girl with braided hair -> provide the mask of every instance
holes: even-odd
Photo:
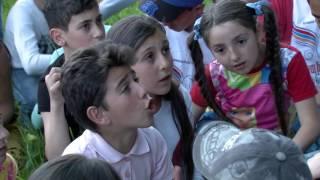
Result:
[[[206,10],[189,41],[189,45],[196,69],[195,78],[197,82],[193,85],[191,92],[193,104],[193,117],[197,120],[209,105],[220,118],[231,122],[243,129],[256,127],[280,131],[287,136],[290,122],[296,114],[296,110],[302,125],[298,132],[294,135],[293,140],[303,151],[320,135],[320,123],[316,109],[315,96],[317,92],[310,76],[306,65],[301,53],[292,47],[279,44],[276,24],[273,12],[264,1],[249,4],[239,0],[224,0],[213,5]],[[202,36],[216,58],[205,68],[201,61],[202,55],[196,40]],[[263,24],[257,23],[256,18],[263,15],[264,20]]]

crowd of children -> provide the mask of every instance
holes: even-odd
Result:
[[[9,12],[4,32],[4,43],[0,43],[0,80],[0,178],[15,179],[18,170],[14,159],[6,150],[8,131],[2,126],[13,118],[13,95],[20,108],[19,116],[24,125],[29,124],[32,108],[37,102],[43,125],[46,162],[30,176],[29,180],[40,179],[152,179],[156,180],[247,179],[320,179],[320,156],[319,149],[320,123],[318,93],[318,37],[320,32],[318,23],[320,4],[317,0],[262,0],[258,1],[238,0],[221,0],[210,3],[206,9],[203,0],[141,0],[139,8],[146,15],[132,15],[119,20],[109,29],[104,28],[103,19],[135,1],[81,0],[18,0]],[[57,56],[51,54],[59,47],[64,51]],[[284,12],[279,10],[284,6],[290,7]],[[312,156],[303,154],[312,151]]]

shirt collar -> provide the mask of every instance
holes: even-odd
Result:
[[[129,157],[132,155],[142,155],[149,152],[150,151],[150,147],[146,138],[141,129],[138,129],[136,141],[131,150],[127,154],[123,154],[114,148],[102,138],[102,136],[92,131],[88,130],[85,131],[87,137],[89,141],[89,146],[96,151],[97,154],[110,163],[116,163],[127,157]]]

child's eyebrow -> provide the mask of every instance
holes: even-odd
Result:
[[[121,79],[117,85],[116,89],[119,91],[121,90],[121,86],[122,88],[127,82],[128,76],[132,73],[128,73],[122,78]]]

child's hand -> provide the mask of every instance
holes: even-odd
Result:
[[[45,77],[45,82],[47,86],[49,92],[50,100],[56,103],[62,104],[64,103],[64,99],[62,95],[61,88],[61,81],[60,83],[61,75],[61,68],[55,67],[53,67],[50,71]]]
[[[256,126],[255,109],[253,108],[233,108],[227,115],[238,127],[242,129],[246,129],[251,128]]]
[[[179,166],[174,166],[174,180],[182,180],[182,168]]]

